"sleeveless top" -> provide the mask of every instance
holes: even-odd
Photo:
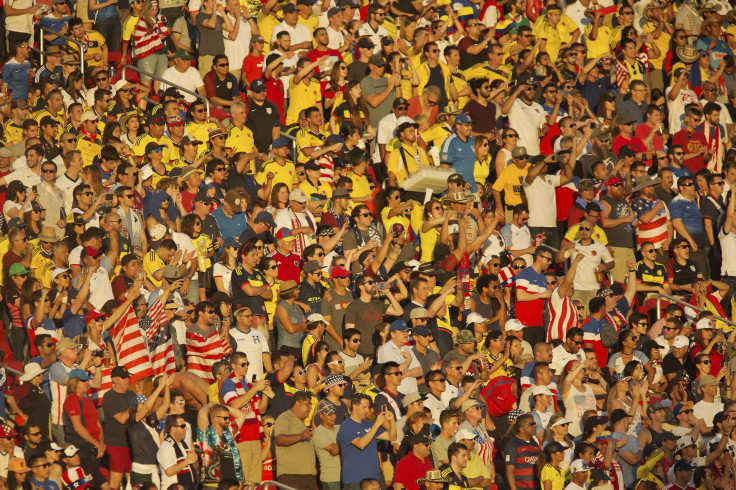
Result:
[[[488,319],[493,316],[492,307],[492,303],[486,304],[481,301],[479,293],[471,296],[475,303],[476,307],[475,311],[483,317]]]
[[[633,240],[632,227],[630,223],[623,223],[611,228],[606,228],[606,233],[610,246],[615,247],[625,247],[629,248],[633,247]],[[615,219],[634,214],[631,208],[627,201],[618,201],[606,195],[602,200],[608,203],[611,209],[608,219]]]
[[[278,316],[279,315],[274,315],[274,320],[275,324],[278,329],[278,349],[283,345],[290,347],[301,348],[301,343],[304,336],[303,332],[290,333],[285,329]],[[294,324],[302,323],[306,320],[304,314],[300,307],[295,304],[291,304],[287,301],[283,301],[279,304],[286,310],[289,320]]]
[[[576,389],[575,386],[571,386],[568,395],[564,398],[565,417],[572,421],[569,431],[569,435],[573,438],[582,435],[582,416],[586,410],[597,410],[595,396],[590,386],[584,385],[585,390],[581,392]]]

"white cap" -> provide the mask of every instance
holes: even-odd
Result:
[[[128,81],[125,79],[121,79],[114,84],[113,87],[115,91],[118,91],[124,87],[128,84]]]
[[[513,331],[522,331],[524,327],[523,323],[519,320],[515,318],[513,319],[509,319],[505,324],[505,330],[506,332]]]
[[[397,128],[403,124],[405,123],[416,124],[416,122],[411,118],[407,116],[401,116],[396,122],[396,126]]]
[[[535,385],[532,389],[532,396],[543,395],[545,395],[554,396],[554,395],[548,387],[544,385]]]
[[[675,452],[676,453],[680,452],[683,449],[687,447],[695,444],[691,436],[682,436],[684,437],[680,437],[677,441]]]
[[[307,201],[307,197],[303,190],[299,189],[295,189],[290,192],[289,196],[289,200],[291,201],[295,201],[301,203],[306,203]]]
[[[465,439],[474,440],[475,440],[477,436],[471,430],[467,429],[460,429],[456,434],[454,438],[455,442],[458,442]]]
[[[476,323],[481,323],[486,321],[489,320],[476,312],[473,312],[468,315],[467,320],[467,324]]]
[[[576,459],[571,463],[570,467],[570,471],[574,473],[581,472],[585,472],[590,470],[590,468],[586,461],[582,459]]]
[[[713,329],[715,329],[715,327],[712,320],[708,318],[703,318],[697,322],[696,325],[696,330]]]
[[[549,427],[551,428],[567,424],[571,424],[572,422],[571,420],[564,418],[562,418],[558,420],[553,424]]]
[[[323,315],[322,315],[318,313],[312,313],[314,314],[310,314],[307,318],[307,322],[309,323],[318,322],[322,322],[326,324],[329,324]]]
[[[687,337],[678,334],[677,338],[676,336],[672,345],[673,348],[681,348],[689,346],[690,343]]]
[[[143,182],[148,179],[152,177],[154,173],[150,165],[146,164],[140,168],[141,181]]]
[[[70,269],[62,268],[55,268],[52,272],[51,279],[52,281],[61,274],[68,272],[70,272]]]
[[[157,242],[163,239],[166,234],[167,230],[165,225],[159,223],[159,224],[154,225],[151,229],[149,233],[151,241]]]
[[[100,119],[99,118],[93,111],[89,110],[84,112],[83,113],[81,117],[81,122],[96,120]]]

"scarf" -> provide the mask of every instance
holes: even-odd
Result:
[[[248,404],[241,409],[246,415],[246,419],[244,422],[243,426],[247,425],[256,424],[258,425],[260,440],[263,441],[265,437],[259,406],[261,398],[258,394],[255,394]],[[236,392],[238,396],[244,396],[251,387],[251,386],[246,380],[247,390],[243,385],[241,380],[232,371],[229,377],[234,383]]]
[[[221,465],[217,464],[220,461],[214,461],[213,455],[218,452],[217,448],[223,446],[222,438],[224,438],[227,446],[229,447],[232,457],[234,469],[236,477],[239,481],[243,479],[242,466],[239,451],[233,433],[238,430],[236,423],[230,423],[232,424],[223,430],[222,436],[210,425],[204,432],[202,439],[203,464],[201,469],[202,475],[201,480],[205,482],[213,481],[218,481],[221,477]]]
[[[89,132],[85,130],[80,126],[79,131],[84,137],[91,141],[95,143],[97,142],[98,135],[97,132],[93,133]]]

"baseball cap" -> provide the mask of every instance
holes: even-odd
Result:
[[[293,234],[291,229],[283,227],[279,229],[278,229],[274,235],[277,240],[293,241],[295,238]]]
[[[396,320],[391,323],[389,328],[389,332],[394,331],[407,331],[410,329],[405,321],[398,319],[400,320]]]
[[[581,472],[585,472],[590,470],[590,468],[586,461],[582,459],[576,459],[571,463],[570,467],[570,471],[574,473]]]
[[[416,308],[412,309],[409,315],[410,319],[417,319],[428,318],[429,314],[427,309],[422,307],[418,307],[420,308]]]
[[[715,327],[712,320],[708,318],[701,318],[696,324],[696,330],[714,329]]]
[[[344,267],[340,266],[336,266],[331,269],[330,273],[330,277],[332,278],[341,277],[348,277],[350,276],[350,272],[345,269]]]
[[[117,366],[112,369],[111,373],[111,377],[127,378],[131,376],[131,373],[123,366]]]
[[[31,272],[22,265],[23,264],[17,263],[13,263],[9,269],[8,275],[10,276],[21,275],[25,275],[30,273]]]
[[[505,329],[507,332],[512,331],[522,331],[524,327],[524,326],[519,319],[514,318],[508,320],[505,325]]]
[[[415,336],[421,336],[425,337],[431,335],[431,331],[427,325],[418,325],[418,326],[412,328],[412,335]]]
[[[648,406],[646,411],[649,416],[654,412],[661,410],[664,410],[664,406],[659,402],[654,402],[649,405]]]
[[[190,53],[184,49],[179,49],[174,53],[174,58],[176,58],[184,60],[193,60],[194,56]]]
[[[85,323],[89,324],[90,322],[99,318],[107,317],[107,315],[103,313],[98,310],[93,308],[93,309],[89,310],[85,315]]]
[[[290,192],[289,196],[289,200],[291,201],[295,201],[303,204],[307,202],[307,197],[303,190],[299,189],[295,189]]]
[[[375,54],[370,56],[369,60],[369,64],[372,64],[379,67],[387,65],[386,64],[386,59],[380,54]]]
[[[363,37],[358,40],[357,45],[360,48],[372,49],[375,47],[372,41],[367,37]]]
[[[673,348],[681,348],[689,346],[690,343],[687,337],[680,335],[679,335],[675,337],[675,338],[672,345]]]
[[[706,386],[718,386],[718,380],[712,375],[708,374],[703,376],[700,379],[700,385],[701,387]]]
[[[316,409],[316,413],[326,415],[328,416],[336,413],[335,407],[333,403],[328,400],[329,399],[324,398],[317,404]]]
[[[609,416],[610,425],[612,426],[616,423],[625,418],[630,417],[632,417],[625,410],[621,409],[614,409]]]
[[[274,150],[275,149],[281,148],[289,145],[289,143],[287,139],[283,137],[278,137],[272,142],[271,146]]]
[[[455,125],[462,124],[472,124],[473,122],[468,114],[463,113],[459,113],[455,118],[455,122],[454,123]]]
[[[528,157],[528,154],[526,148],[522,146],[518,146],[513,149],[511,153],[512,158],[519,158]]]
[[[621,179],[617,176],[612,176],[607,180],[606,185],[607,186],[621,185],[622,183]]]

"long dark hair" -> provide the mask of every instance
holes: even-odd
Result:
[[[361,117],[361,111],[366,118],[369,113],[368,107],[362,94],[357,100],[353,100],[352,96],[350,95],[350,91],[356,86],[360,85],[360,81],[352,80],[347,83],[344,95],[345,102],[351,115],[351,120],[356,127],[363,131],[365,129],[365,124]]]

